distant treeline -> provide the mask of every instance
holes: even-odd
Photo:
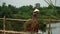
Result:
[[[17,18],[26,19],[31,18],[31,16],[35,8],[36,7],[31,6],[33,5],[22,6],[18,8],[17,8],[14,6],[10,5],[6,6],[6,3],[3,3],[1,7],[0,5],[0,18],[2,18],[5,14],[6,17],[13,18]],[[40,12],[38,16],[40,18],[49,18],[47,17],[54,18],[55,19],[60,17],[59,14],[60,16],[60,7],[54,6],[54,8],[49,5],[48,7],[41,7],[37,8],[41,11]],[[58,16],[58,17],[57,18],[57,16]]]

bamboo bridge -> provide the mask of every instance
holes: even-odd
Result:
[[[5,21],[28,21],[28,19],[15,19],[9,18],[3,17],[5,18],[0,18],[0,20],[3,20],[3,30],[0,30],[0,32],[5,33],[3,34],[8,33],[16,33],[14,34],[18,33],[19,34],[23,32],[11,31],[6,31],[5,28]],[[48,24],[52,23],[49,21],[56,22],[60,22],[60,20],[54,19],[38,19],[41,20],[48,21],[49,23]],[[47,29],[54,28],[60,28],[60,26],[52,27],[50,26],[46,28],[49,28]]]

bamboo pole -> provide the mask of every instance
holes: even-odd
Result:
[[[11,21],[27,21],[29,20],[22,19],[18,19],[6,18],[7,22],[8,20]],[[60,20],[58,19],[50,19],[53,23],[54,22],[57,21],[55,22],[60,22]],[[49,19],[37,19],[40,20],[48,21]],[[0,20],[3,20],[5,18],[0,18]]]
[[[3,31],[4,33],[2,34],[5,34],[5,27],[6,17],[4,15],[3,24]]]
[[[55,7],[56,5],[56,0],[55,1]]]
[[[48,34],[51,34],[50,29],[51,29],[51,25],[50,21],[51,23],[50,18],[48,22],[49,25],[48,30]]]

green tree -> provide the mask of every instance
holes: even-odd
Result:
[[[1,17],[6,16],[7,17],[11,17],[10,11],[6,5],[6,3],[3,3],[2,7],[1,16]]]

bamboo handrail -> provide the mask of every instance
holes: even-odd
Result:
[[[16,21],[28,21],[28,19],[18,19],[6,18],[6,20],[10,20],[13,21],[11,20]],[[60,22],[60,20],[52,19],[51,19],[49,20],[55,22],[54,21]],[[38,20],[43,20],[47,21],[50,19],[40,19]],[[0,18],[0,20],[3,20],[5,18]]]

